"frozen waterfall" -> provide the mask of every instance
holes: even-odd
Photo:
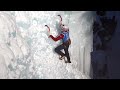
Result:
[[[91,61],[90,52],[92,51],[93,39],[93,35],[92,26],[94,18],[94,13],[90,11],[1,11],[0,14],[0,78],[21,79],[86,79],[90,78]],[[51,30],[51,32],[50,32],[53,36],[57,36],[60,30],[58,26],[59,18],[56,16],[59,14],[61,15],[63,19],[63,23],[64,23],[69,26],[70,30],[70,36],[72,43],[69,49],[71,60],[72,63],[67,63],[67,65],[64,61],[60,61],[58,57],[59,57],[55,52],[54,54],[54,49],[57,45],[61,43],[61,41],[55,42],[47,36],[47,30],[44,25],[46,24],[50,26]]]

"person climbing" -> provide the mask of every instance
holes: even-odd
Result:
[[[55,41],[61,40],[61,38],[63,43],[62,44],[58,46],[54,49],[57,54],[60,55],[59,59],[61,60],[66,58],[64,57],[67,57],[67,61],[64,63],[71,63],[70,58],[69,51],[68,51],[70,43],[71,45],[71,40],[69,36],[69,29],[66,25],[62,24],[62,17],[59,15],[58,15],[60,18],[61,19],[59,25],[60,23],[61,31],[60,35],[59,35],[56,37],[52,36],[54,35],[49,35],[49,38],[51,38]],[[64,49],[65,53],[64,53],[60,50]]]

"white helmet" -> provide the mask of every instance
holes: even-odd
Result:
[[[62,27],[62,31],[69,31],[69,27],[63,24]]]

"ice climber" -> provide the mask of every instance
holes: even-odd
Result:
[[[61,32],[60,35],[59,35],[56,37],[52,36],[54,35],[49,35],[49,38],[51,38],[55,41],[62,40],[63,43],[62,44],[58,46],[54,49],[57,54],[61,56],[59,58],[60,60],[65,59],[66,56],[67,60],[67,61],[64,62],[66,63],[71,63],[70,59],[69,50],[68,50],[71,43],[71,40],[69,36],[69,29],[66,25],[62,24],[62,17],[59,15],[58,15],[60,18],[61,19],[59,24],[61,28]],[[64,54],[61,50],[64,50],[65,52]],[[46,24],[46,26],[47,26],[47,25]],[[49,27],[49,29],[50,29],[50,28]]]

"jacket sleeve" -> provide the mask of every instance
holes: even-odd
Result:
[[[48,36],[50,37],[55,41],[59,41],[57,40],[63,39],[64,35],[62,34],[58,35],[60,36],[54,37],[52,35]]]

